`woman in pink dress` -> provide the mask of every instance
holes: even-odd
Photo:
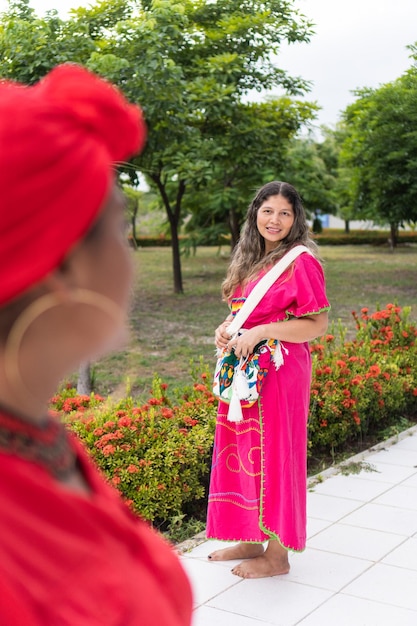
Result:
[[[329,305],[326,295],[323,271],[317,256],[316,247],[309,237],[305,214],[299,194],[289,183],[273,181],[263,186],[258,192],[249,207],[244,227],[223,285],[223,296],[230,306],[232,312],[215,331],[215,342],[218,349],[234,350],[238,358],[252,354],[255,346],[265,338],[275,340],[284,357],[284,363],[278,369],[271,361],[257,401],[253,406],[243,409],[243,420],[235,423],[227,419],[228,405],[219,401],[210,485],[207,525],[207,537],[240,543],[214,552],[208,558],[212,560],[243,560],[231,571],[242,578],[257,578],[289,573],[288,550],[303,551],[306,539],[307,420],[310,400],[311,362],[308,342],[326,333]],[[305,245],[311,253],[302,253],[276,281],[249,316],[244,326],[246,331],[237,338],[231,338],[227,329],[234,316],[259,280],[290,249],[299,244]]]

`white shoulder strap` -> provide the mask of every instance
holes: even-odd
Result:
[[[233,335],[240,330],[249,316],[268,290],[275,282],[277,279],[287,268],[301,253],[306,252],[311,254],[310,250],[305,245],[297,245],[286,253],[262,278],[253,289],[231,323],[228,328],[228,332]]]

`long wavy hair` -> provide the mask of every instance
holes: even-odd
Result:
[[[259,189],[249,206],[240,239],[233,252],[232,259],[225,279],[222,285],[222,295],[224,300],[229,300],[238,285],[242,286],[262,270],[273,265],[289,250],[296,245],[302,244],[308,247],[317,258],[317,247],[310,237],[304,209],[300,196],[294,187],[287,182],[273,181],[266,184]],[[294,211],[294,222],[288,235],[270,252],[266,254],[265,241],[257,227],[257,213],[262,204],[272,196],[282,196],[288,201]]]

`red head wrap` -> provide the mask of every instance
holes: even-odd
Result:
[[[129,103],[114,86],[79,66],[66,64],[57,67],[36,85],[30,87],[11,82],[0,82],[0,304],[7,303],[41,280],[63,260],[75,243],[84,236],[99,212],[110,190],[113,178],[113,163],[127,159],[143,147],[146,131],[140,109]]]

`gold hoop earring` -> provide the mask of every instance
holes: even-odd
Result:
[[[9,333],[5,344],[4,357],[5,378],[13,391],[23,392],[33,399],[38,400],[36,396],[29,388],[24,381],[20,371],[19,360],[19,354],[24,337],[31,325],[42,315],[53,308],[67,304],[85,304],[99,309],[118,324],[123,322],[125,315],[123,309],[106,296],[88,289],[77,289],[71,290],[71,298],[64,300],[55,293],[48,293],[34,301],[21,313],[14,323]]]

